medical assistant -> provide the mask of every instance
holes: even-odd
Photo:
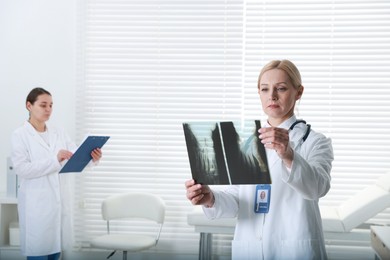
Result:
[[[306,140],[302,143],[302,139],[308,127],[304,124],[298,124],[289,132],[290,145],[294,151],[292,168],[288,169],[274,150],[266,149],[267,157],[272,181],[269,213],[254,213],[256,185],[237,185],[222,191],[213,190],[215,201],[213,208],[202,207],[207,218],[238,217],[232,246],[232,259],[327,259],[326,254],[320,213],[318,203],[319,199],[325,195],[330,188],[330,174],[333,157],[333,152],[331,140],[323,135],[312,130]],[[296,117],[292,116],[278,127],[287,129],[296,121]]]
[[[32,256],[37,256],[53,254],[61,251],[61,243],[64,247],[63,241],[65,237],[70,238],[72,229],[70,196],[71,174],[58,174],[62,166],[57,157],[58,151],[62,149],[73,151],[77,148],[63,130],[46,124],[46,136],[42,138],[41,133],[37,132],[30,123],[26,121],[24,125],[14,131],[12,135],[12,152],[11,157],[15,171],[18,176],[19,183],[18,198],[18,207],[20,231],[20,241],[21,251],[23,255]]]

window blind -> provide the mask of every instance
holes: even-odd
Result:
[[[301,71],[305,89],[302,99],[297,105],[297,116],[306,120],[314,129],[332,138],[335,156],[332,173],[332,186],[330,192],[319,203],[326,205],[338,205],[365,187],[374,183],[376,178],[390,170],[390,85],[390,4],[386,1],[213,1],[174,1],[166,0],[126,1],[90,0],[80,4],[80,39],[78,104],[76,122],[79,141],[86,132],[112,136],[104,148],[104,157],[99,166],[78,176],[76,199],[76,245],[87,248],[90,238],[105,231],[105,225],[100,216],[100,201],[111,194],[129,191],[148,191],[161,195],[167,205],[167,215],[158,252],[197,253],[199,236],[186,223],[186,215],[193,207],[185,198],[184,181],[191,177],[181,123],[196,120],[232,120],[264,118],[257,92],[257,77],[262,66],[271,59],[291,59]],[[230,236],[215,235],[214,240],[214,254],[230,254]],[[369,221],[390,225],[390,210],[386,210]]]
[[[246,96],[244,114],[252,116],[260,105],[253,86],[259,73],[259,68],[271,59],[289,59],[295,62],[301,72],[305,90],[301,101],[297,102],[297,115],[311,124],[314,129],[323,133],[332,138],[335,156],[332,172],[332,188],[326,197],[320,202],[335,206],[366,186],[374,183],[376,178],[390,170],[390,130],[390,105],[388,101],[390,96],[389,80],[390,54],[390,4],[386,1],[322,1],[318,2],[296,1],[273,1],[266,4],[249,1],[246,5],[246,22],[244,70],[244,85]],[[389,220],[390,216],[384,218]]]
[[[243,115],[254,116],[257,112],[259,101],[255,94],[254,86],[261,67],[270,59],[291,59],[301,71],[304,89],[302,100],[297,103],[297,116],[307,121],[315,131],[319,131],[332,138],[335,158],[331,174],[332,178],[330,192],[319,201],[321,205],[337,206],[369,185],[373,185],[378,177],[390,171],[390,101],[390,73],[390,3],[385,1],[249,1],[245,3],[244,66],[243,73],[245,98]],[[329,239],[328,255],[332,259],[362,259],[371,255],[369,240],[365,242],[335,240]],[[378,224],[390,224],[390,210],[388,209],[368,221]]]
[[[80,33],[82,43],[80,85],[77,120],[77,132],[82,135],[87,132],[112,136],[104,148],[104,158],[98,167],[79,176],[77,191],[76,206],[81,204],[76,223],[76,243],[81,247],[87,247],[90,238],[105,231],[105,224],[100,217],[100,204],[102,199],[111,194],[132,191],[147,191],[160,195],[167,205],[166,218],[157,252],[197,253],[199,242],[199,234],[195,233],[193,227],[187,225],[187,213],[193,210],[192,204],[186,199],[184,181],[191,178],[182,125],[184,121],[205,120],[240,119],[242,98],[241,82],[242,60],[242,3],[238,1],[94,1],[84,2],[83,29]],[[216,239],[216,250],[223,252],[227,244],[226,253],[230,254],[230,242]]]

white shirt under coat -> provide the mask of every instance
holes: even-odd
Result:
[[[254,212],[256,185],[234,185],[223,191],[214,190],[215,203],[212,208],[203,207],[206,216],[209,218],[238,217],[232,246],[232,259],[318,259],[327,259],[318,202],[329,190],[331,178],[330,174],[333,160],[333,151],[331,140],[323,135],[312,130],[305,142],[301,140],[307,129],[307,125],[299,123],[289,132],[290,144],[294,151],[294,156],[292,168],[288,169],[274,150],[266,149],[268,162],[272,181],[271,190],[271,199],[269,212],[265,214]],[[294,115],[278,127],[287,129],[297,120]]]

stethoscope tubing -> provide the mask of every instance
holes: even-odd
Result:
[[[302,138],[302,142],[305,142],[310,133],[311,127],[311,125],[306,123],[306,121],[304,120],[296,120],[290,127],[289,129],[290,131],[293,130],[293,129],[297,124],[302,123],[306,124],[307,125],[307,129],[304,136]]]

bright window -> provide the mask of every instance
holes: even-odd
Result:
[[[185,198],[184,181],[191,178],[181,122],[193,120],[215,120],[264,119],[256,89],[257,77],[262,66],[271,59],[291,59],[301,71],[305,91],[296,114],[311,124],[312,128],[332,138],[335,152],[331,191],[319,202],[328,205],[337,205],[364,187],[374,183],[376,178],[390,170],[390,3],[386,1],[217,1],[125,0],[121,1],[91,0],[80,5],[80,58],[77,118],[77,131],[80,139],[86,132],[112,136],[104,149],[104,159],[93,171],[78,175],[76,205],[80,209],[76,216],[76,242],[79,247],[87,246],[91,237],[104,232],[105,225],[100,216],[100,201],[111,194],[129,191],[148,191],[161,195],[168,207],[160,244],[155,251],[197,254],[198,236],[186,222],[186,214],[194,208]],[[214,253],[230,254],[230,235],[215,236]],[[379,223],[390,223],[390,211],[386,210],[372,220]]]

